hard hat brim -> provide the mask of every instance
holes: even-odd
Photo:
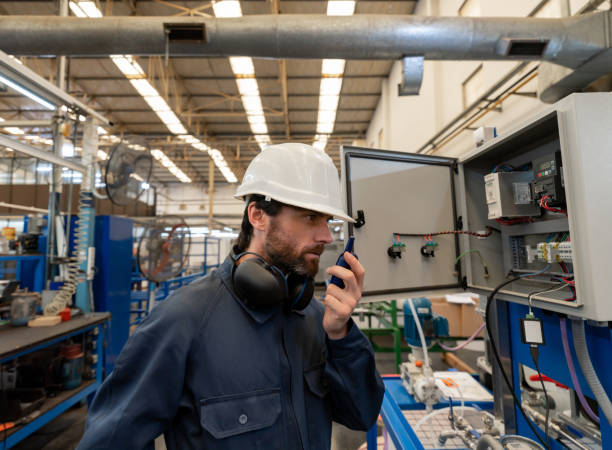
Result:
[[[284,199],[277,195],[273,196],[260,192],[248,192],[242,193],[243,192],[234,194],[234,198],[243,200],[250,195],[258,195],[267,196],[275,200],[288,206],[292,206],[325,214],[329,214],[335,218],[342,220],[349,223],[356,223],[355,219],[347,215],[344,211],[320,205],[309,203],[302,203],[294,200]]]

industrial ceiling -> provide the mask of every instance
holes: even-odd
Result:
[[[234,71],[229,58],[174,57],[170,54],[167,59],[159,56],[135,58],[150,82],[165,100],[190,134],[212,148],[220,150],[227,164],[239,180],[248,164],[260,150],[242,102]],[[208,183],[209,154],[193,147],[173,134],[110,58],[84,57],[69,57],[66,90],[110,119],[115,125],[107,131],[116,135],[136,134],[146,136],[152,148],[161,149],[193,183]],[[312,144],[316,137],[322,69],[322,60],[270,60],[253,58],[253,65],[269,138],[272,143],[294,141]],[[381,81],[388,76],[393,61],[351,61],[345,63],[335,121],[325,149],[339,167],[339,146],[364,137],[381,93]],[[191,16],[214,15],[211,1],[119,0],[96,2],[96,7],[105,16]],[[279,0],[240,0],[243,16],[266,14],[326,14],[328,1],[310,0],[291,1]],[[0,93],[0,119],[48,119],[50,113],[31,101],[8,89]],[[58,15],[58,1],[0,1],[0,15]],[[417,1],[393,1],[358,0],[353,14],[413,14]],[[55,57],[20,57],[23,63],[47,79],[54,80],[57,65]],[[153,182],[163,184],[180,181],[158,162],[153,173]],[[224,183],[228,178],[215,169],[215,182]]]

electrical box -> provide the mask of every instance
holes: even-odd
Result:
[[[348,214],[354,217],[363,214],[364,224],[347,224],[346,236],[355,236],[355,250],[366,270],[364,298],[371,301],[430,295],[436,292],[466,289],[485,295],[510,278],[542,271],[538,275],[522,278],[502,288],[498,294],[499,298],[526,304],[529,294],[558,287],[555,291],[532,296],[533,304],[540,308],[599,321],[612,321],[612,306],[608,284],[608,263],[612,250],[612,196],[608,195],[612,170],[612,153],[606,148],[612,140],[612,93],[581,93],[568,96],[525,123],[474,150],[460,159],[343,146],[341,152],[342,180],[345,190]]]

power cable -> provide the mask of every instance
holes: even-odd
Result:
[[[486,329],[496,361],[501,372],[506,385],[511,394],[515,404],[523,416],[527,424],[540,442],[546,449],[551,449],[539,433],[527,415],[515,393],[508,376],[502,364],[494,337],[491,330],[490,315],[491,305],[497,293],[506,285],[524,278],[524,276],[519,276],[506,281],[496,287],[487,298],[485,310],[485,317]],[[532,276],[535,274],[529,274]]]

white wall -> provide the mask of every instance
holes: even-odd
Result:
[[[179,184],[169,184],[165,189],[158,191],[157,204],[157,215],[178,215],[192,217],[190,223],[207,224],[209,211],[208,188],[201,185]],[[244,202],[233,198],[237,184],[227,184],[215,188],[214,196],[213,215],[231,227],[240,223],[244,208]]]
[[[483,94],[519,63],[515,62],[489,61],[426,61],[420,96],[399,97],[397,87],[401,82],[402,72],[401,60],[393,65],[388,77],[382,81],[382,94],[366,134],[366,146],[414,153],[449,122],[464,110],[462,82],[482,63],[477,82],[470,84],[473,92]],[[501,112],[492,111],[471,126],[496,126],[499,134],[510,129],[545,108],[545,104],[534,98],[513,95],[503,102]],[[482,17],[502,16],[511,17],[526,17],[538,2],[530,0],[469,0],[476,5],[469,10],[479,12]],[[456,16],[464,0],[420,0],[415,14],[435,16]],[[472,131],[466,130],[434,153],[447,156],[461,156],[474,148]],[[563,0],[552,0],[535,16],[544,18],[561,17]],[[585,4],[586,0],[570,0],[570,11],[573,15]],[[537,77],[521,88],[520,92],[536,92]],[[533,67],[536,63],[531,63],[518,75],[513,78],[506,86]],[[605,2],[603,7],[610,6]]]

